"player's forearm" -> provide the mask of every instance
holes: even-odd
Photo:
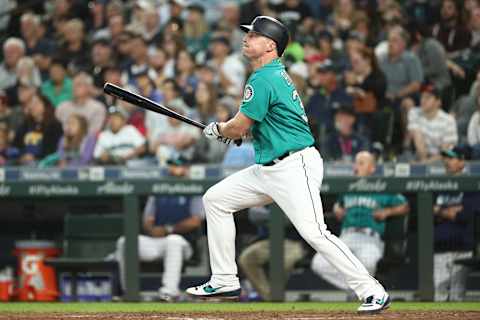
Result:
[[[232,139],[239,139],[247,135],[253,122],[253,121],[244,115],[239,111],[235,116],[235,117],[231,119],[226,122],[223,122],[218,124],[221,136]]]
[[[173,233],[182,234],[184,234],[192,231],[200,227],[201,223],[201,220],[197,217],[191,217],[189,218],[181,221],[173,226]]]
[[[388,211],[388,217],[399,216],[401,216],[407,214],[409,211],[409,205],[407,204],[403,204],[405,205],[401,205],[389,208]]]

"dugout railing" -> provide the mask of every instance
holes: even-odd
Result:
[[[110,198],[121,198],[123,205],[126,264],[126,292],[124,298],[128,301],[139,301],[139,265],[137,251],[140,216],[139,198],[153,194],[162,195],[200,195],[224,176],[230,174],[231,170],[208,167],[191,167],[189,178],[177,178],[169,177],[166,168],[109,168],[92,167],[75,169],[0,168],[0,206],[2,199],[21,199],[25,201],[52,199],[66,201],[74,197],[91,198],[101,197]],[[322,194],[338,194],[348,192],[387,192],[416,194],[417,201],[418,251],[418,293],[421,300],[429,301],[433,299],[433,196],[434,192],[455,191],[480,191],[480,180],[475,168],[466,170],[470,174],[454,177],[438,175],[418,176],[409,171],[410,176],[399,176],[406,175],[405,170],[398,170],[369,178],[341,177],[333,177],[327,168],[322,188]],[[270,220],[270,232],[271,253],[270,276],[273,301],[283,301],[285,297],[285,286],[283,266],[283,242],[285,217],[276,206]]]

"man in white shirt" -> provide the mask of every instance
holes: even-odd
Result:
[[[123,110],[117,107],[111,107],[109,111],[108,128],[100,133],[94,151],[94,157],[99,164],[125,164],[128,160],[137,158],[144,153],[146,149],[144,136],[133,126],[125,124],[129,115]]]
[[[441,109],[441,98],[440,91],[432,86],[427,86],[422,90],[421,101],[421,106],[410,110],[408,116],[408,133],[412,136],[417,158],[422,162],[429,162],[441,160],[441,151],[448,149],[457,144],[458,140],[458,136],[456,122],[454,118]]]

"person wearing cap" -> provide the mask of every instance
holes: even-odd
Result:
[[[355,127],[356,115],[353,107],[346,105],[344,106],[340,106],[335,112],[334,121],[335,131],[328,134],[323,141],[320,149],[322,153],[323,158],[328,161],[343,161],[352,163],[357,153],[363,150],[369,150],[370,141],[365,137],[355,131]]]
[[[247,81],[239,110],[234,117],[225,122],[213,122],[207,125],[203,132],[206,138],[229,144],[234,139],[238,145],[247,135],[252,139],[255,151],[255,164],[234,173],[210,188],[203,197],[207,220],[208,242],[212,275],[206,283],[188,288],[187,293],[198,298],[238,299],[241,290],[235,258],[235,226],[233,213],[244,209],[276,202],[290,220],[301,236],[335,268],[339,270],[349,286],[363,303],[357,310],[363,313],[377,313],[389,307],[390,297],[381,284],[371,276],[365,267],[339,239],[328,231],[324,219],[320,193],[323,175],[323,161],[318,151],[313,147],[314,141],[301,99],[293,83],[280,59],[289,41],[289,30],[279,21],[269,16],[259,16],[254,19],[251,25],[243,25],[242,29],[247,32],[243,42],[243,54],[250,62],[253,72]]]
[[[465,297],[467,275],[469,270],[466,266],[454,263],[457,259],[471,258],[474,245],[472,228],[474,215],[477,213],[480,196],[480,192],[453,192],[442,192],[435,195],[433,210],[434,216],[434,286],[435,290],[434,301],[463,301]],[[464,174],[465,161],[471,159],[471,150],[466,146],[458,146],[444,150],[441,153],[446,171],[448,176],[459,176]]]
[[[42,94],[46,96],[51,102],[55,108],[59,106],[62,103],[73,99],[73,87],[72,80],[67,73],[66,66],[62,60],[56,58],[51,61],[49,68],[49,76],[48,80],[43,82],[40,89],[41,89]]]
[[[439,151],[450,148],[458,142],[458,136],[456,122],[452,115],[448,114],[441,109],[441,94],[438,89],[430,85],[427,85],[422,88],[421,103],[420,107],[411,109],[408,114],[408,120],[407,124],[408,132],[412,139],[415,152],[416,159],[422,162],[431,162],[442,159]]]
[[[107,128],[101,132],[98,137],[94,152],[94,158],[98,164],[115,164],[117,165],[124,164],[129,160],[138,158],[146,151],[146,141],[142,134],[132,125],[127,124],[128,114],[125,110],[119,107],[113,106],[108,109],[109,112]]]
[[[317,140],[329,133],[334,131],[334,112],[340,105],[353,105],[353,98],[347,92],[344,86],[339,85],[337,74],[338,69],[331,60],[327,59],[313,64],[313,68],[310,69],[309,81],[316,89],[314,93],[309,100],[306,106],[306,110],[314,136]]]

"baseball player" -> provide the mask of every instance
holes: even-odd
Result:
[[[232,214],[245,208],[264,205],[275,201],[285,213],[302,237],[318,252],[341,272],[349,286],[363,302],[358,312],[378,312],[390,306],[390,298],[381,284],[373,278],[346,245],[328,231],[324,221],[322,205],[319,192],[323,176],[323,162],[321,156],[313,146],[314,142],[301,100],[295,87],[279,58],[283,53],[289,40],[288,30],[280,21],[267,16],[257,16],[250,25],[241,25],[242,29],[247,32],[243,41],[242,54],[249,59],[254,71],[248,79],[239,112],[227,122],[211,123],[202,131],[206,137],[228,143],[233,139],[239,139],[251,133],[255,151],[255,164],[229,176],[209,189],[203,198],[208,228],[208,242],[212,275],[209,281],[199,286],[188,288],[186,293],[198,297],[237,298],[241,291],[235,259],[235,226]]]
[[[371,274],[375,274],[378,261],[382,258],[384,251],[384,242],[382,239],[385,227],[385,220],[389,217],[394,216],[405,215],[409,210],[408,202],[404,196],[400,194],[358,193],[349,193],[340,197],[339,201],[334,206],[334,212],[338,220],[342,221],[341,233],[339,239],[343,241],[352,252],[362,263]],[[344,290],[348,290],[348,286],[340,273],[332,267],[322,254],[316,253],[312,260],[311,266],[313,271],[333,285]],[[369,151],[360,151],[355,158],[355,175],[360,177],[371,176],[376,170],[375,158]]]

